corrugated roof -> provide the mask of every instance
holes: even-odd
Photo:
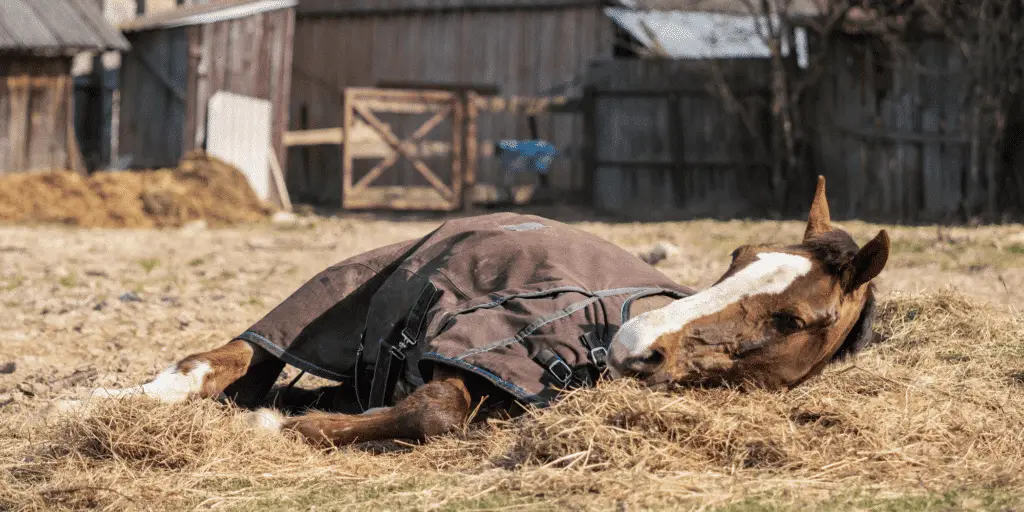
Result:
[[[588,6],[597,7],[605,4],[605,0],[300,0],[297,11],[299,15],[313,16],[322,15],[331,15],[390,14],[416,12],[457,11],[460,10],[498,10]]]
[[[294,7],[298,4],[298,0],[225,0],[175,9],[136,18],[121,24],[119,28],[125,32],[130,32],[204,24],[247,17],[255,14]]]
[[[663,11],[702,12],[745,15],[756,14],[751,12],[750,5],[760,5],[760,2],[750,2],[746,0],[615,0],[621,6],[639,10]],[[788,4],[788,15],[796,17],[815,17],[826,13],[828,4],[834,0],[791,0]]]
[[[757,30],[758,18],[753,16],[712,12],[645,11],[622,8],[606,8],[605,13],[619,26],[628,32],[638,42],[646,48],[663,51],[666,57],[680,59],[770,58],[770,51]],[[801,62],[806,59],[806,40],[798,33],[797,41],[798,53]],[[788,48],[783,46],[783,53],[788,55]]]
[[[300,0],[297,12],[302,15],[362,14],[375,13],[382,14],[406,12],[439,11],[472,9],[476,10],[493,9],[519,9],[586,6],[618,6],[641,10],[682,11],[691,12],[712,12],[738,14],[749,14],[748,3],[744,0]],[[833,0],[791,0],[790,13],[795,16],[812,17],[826,11],[820,7]]]
[[[0,52],[12,52],[54,55],[69,55],[83,51],[104,50],[127,50],[129,45],[125,38],[104,19],[93,0],[0,0]]]

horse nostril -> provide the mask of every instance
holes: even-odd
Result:
[[[663,351],[655,349],[641,356],[632,357],[624,361],[623,367],[630,372],[640,375],[646,375],[651,374],[658,370],[665,362],[665,357]]]
[[[655,367],[655,368],[659,367],[664,363],[665,359],[664,353],[660,349],[656,349],[651,351],[647,358],[645,362],[649,365]]]

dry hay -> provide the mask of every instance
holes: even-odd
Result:
[[[863,506],[862,499],[881,500],[922,496],[923,508],[997,508],[1019,504],[1024,485],[1024,399],[1024,317],[998,311],[950,292],[932,295],[896,296],[883,301],[879,329],[888,338],[852,362],[833,367],[823,376],[789,393],[741,393],[729,390],[693,390],[672,394],[650,392],[626,380],[575,392],[552,406],[514,421],[471,428],[428,444],[375,455],[358,448],[318,452],[290,439],[247,431],[238,410],[205,401],[164,407],[146,401],[110,403],[104,413],[34,429],[28,423],[8,424],[14,434],[0,441],[0,482],[0,509],[197,507],[358,509],[433,508],[447,509],[525,507],[532,509],[687,508],[761,502],[785,506]]]
[[[243,174],[236,168],[214,157],[196,152],[185,156],[177,168],[135,172],[99,172],[86,177],[67,171],[13,174],[0,177],[0,222],[36,224],[41,223],[58,223],[83,227],[143,228],[181,226],[190,221],[203,220],[215,226],[262,221],[274,211],[255,195]]]

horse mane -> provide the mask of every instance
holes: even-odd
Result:
[[[860,351],[873,342],[876,336],[873,329],[873,325],[876,314],[876,303],[874,295],[874,284],[869,284],[865,303],[863,307],[859,318],[850,331],[843,343],[832,357],[830,362],[839,362]]]
[[[821,262],[827,272],[841,280],[844,289],[853,275],[852,261],[860,248],[848,233],[837,228],[805,240],[801,245],[804,249],[809,250],[816,259]],[[876,303],[873,284],[869,284],[866,294],[866,300],[858,319],[842,344],[832,357],[830,362],[838,362],[860,351],[872,342],[875,337],[873,325],[876,314]]]

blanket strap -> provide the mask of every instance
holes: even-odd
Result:
[[[399,333],[397,343],[391,343],[396,340],[384,339],[380,344],[372,381],[369,399],[368,408],[384,407],[392,395],[396,384],[405,366],[408,352],[418,344],[426,326],[427,313],[439,297],[441,292],[432,283],[428,281],[407,315],[403,326]]]

